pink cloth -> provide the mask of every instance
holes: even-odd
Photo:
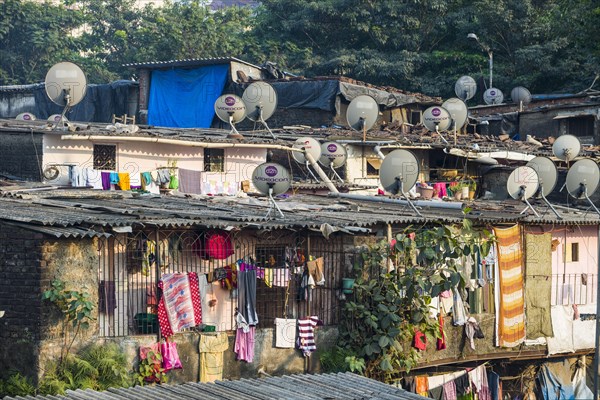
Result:
[[[159,282],[159,286],[163,291],[159,304],[158,311],[158,317],[161,331],[164,337],[169,337],[185,328],[196,326],[202,323],[200,294],[199,290],[198,277],[194,271],[186,274],[181,273],[169,274],[165,274]]]
[[[248,332],[244,332],[244,328],[238,328],[236,331],[236,338],[235,342],[234,351],[237,355],[237,359],[249,362],[249,363],[253,362],[254,354],[255,332],[255,326],[251,326],[248,328]]]
[[[436,190],[440,198],[443,197],[447,196],[446,184],[445,183],[437,182],[439,183],[434,183],[433,186],[434,190]]]
[[[451,381],[443,384],[443,399],[446,400],[457,400],[457,396],[456,387],[454,380]]]

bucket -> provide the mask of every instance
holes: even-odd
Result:
[[[352,294],[353,292],[353,288],[355,280],[354,278],[342,278],[342,290],[344,294]]]
[[[420,198],[424,200],[428,200],[432,198],[433,196],[434,189],[433,188],[425,187],[418,187],[417,190],[419,194],[420,192]]]

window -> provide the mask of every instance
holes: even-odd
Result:
[[[116,145],[94,145],[93,152],[93,157],[94,169],[99,170],[116,170]]]
[[[579,260],[579,243],[577,242],[573,242],[566,246],[566,255],[565,253],[566,262],[578,262]]]
[[[583,116],[585,117],[569,118],[567,120],[567,133],[579,137],[589,137],[594,136],[594,116]]]
[[[377,176],[379,175],[379,171],[382,161],[380,158],[368,158],[366,159],[367,163],[367,176]]]
[[[224,172],[224,149],[206,148],[204,150],[204,172]]]
[[[422,121],[422,115],[421,111],[412,111],[411,109],[410,115],[410,119],[408,122],[413,125],[417,125],[421,123]]]

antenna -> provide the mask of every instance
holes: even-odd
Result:
[[[253,183],[257,190],[263,194],[268,196],[269,208],[265,218],[269,218],[274,209],[282,219],[284,215],[273,198],[274,195],[278,195],[284,193],[290,188],[291,182],[291,177],[289,171],[279,164],[270,162],[260,164],[256,167],[253,173],[252,178]]]
[[[577,157],[580,151],[581,147],[580,142],[578,138],[572,135],[562,135],[555,140],[552,147],[553,154],[558,158],[564,161],[568,162],[572,160]]]
[[[348,125],[353,129],[363,133],[363,141],[366,141],[366,132],[373,127],[379,115],[379,106],[373,97],[366,95],[359,95],[351,101],[347,109],[346,116]]]
[[[567,173],[566,182],[567,190],[571,196],[577,199],[585,198],[600,216],[600,212],[589,197],[594,194],[598,187],[600,180],[600,169],[596,163],[596,162],[590,159],[583,159],[574,163]]]
[[[263,125],[275,140],[277,138],[270,129],[266,122],[266,120],[272,116],[276,109],[277,105],[277,95],[273,87],[269,84],[265,82],[254,82],[247,87],[242,96],[242,99],[246,107],[248,113],[247,118],[254,122],[257,122]]]
[[[385,190],[395,195],[399,194],[403,196],[418,216],[422,216],[410,199],[404,188],[410,189],[416,184],[420,172],[418,159],[410,150],[398,149],[387,154],[382,162],[379,172],[379,178],[381,184]]]
[[[523,105],[530,103],[532,99],[531,94],[527,88],[520,86],[516,86],[518,87],[513,88],[511,92],[511,98],[513,102],[519,104],[519,111],[523,111]]]
[[[446,131],[450,126],[452,122],[452,119],[449,112],[445,108],[438,106],[430,107],[423,112],[423,123],[428,130],[437,132],[446,145],[450,145],[449,144],[446,139],[442,136],[441,132]]]
[[[292,147],[297,149],[301,149],[310,154],[315,160],[319,160],[321,156],[321,148],[320,144],[316,139],[309,137],[302,137],[297,139],[294,143]],[[291,153],[293,157],[298,163],[305,165],[308,171],[314,180],[319,184],[319,181],[314,174],[310,168],[309,164],[309,160],[305,156],[305,154],[300,152],[295,151]]]
[[[45,79],[45,91],[50,100],[56,104],[64,107],[60,119],[54,124],[53,130],[62,122],[67,111],[81,101],[85,96],[87,89],[87,81],[84,73],[78,65],[68,62],[61,62],[52,66],[47,73]]]
[[[524,213],[529,207],[538,218],[540,216],[527,200],[530,198],[538,191],[539,185],[539,180],[536,170],[529,166],[521,166],[512,171],[507,181],[507,190],[510,196],[514,199],[520,200],[526,203],[527,207],[520,213]]]
[[[461,99],[457,98],[450,98],[442,103],[442,108],[446,109],[450,114],[452,121],[451,127],[453,128],[454,132],[454,140],[456,146],[457,135],[457,131],[461,129],[465,124],[467,120],[468,114],[468,109],[466,104]]]
[[[238,96],[231,94],[226,94],[219,97],[215,102],[214,107],[216,115],[224,122],[228,123],[231,127],[230,135],[240,138],[244,137],[239,133],[235,127],[235,124],[242,121],[246,116],[246,106],[242,99]]]
[[[484,101],[487,105],[491,105],[500,104],[503,102],[504,98],[502,91],[496,88],[489,88],[484,92],[483,97]]]
[[[345,147],[335,142],[326,142],[321,145],[321,155],[318,160],[320,164],[331,169],[333,175],[338,178],[340,182],[344,182],[342,178],[338,174],[335,170],[335,168],[339,168],[345,164],[347,160],[347,152]]]
[[[539,181],[539,187],[535,195],[540,196],[543,200],[551,209],[553,211],[557,218],[562,219],[562,218],[550,202],[547,200],[546,196],[550,194],[554,189],[557,183],[558,171],[553,161],[546,157],[538,156],[530,160],[526,165],[527,166],[533,168],[537,173]]]
[[[36,120],[36,116],[34,114],[27,112],[26,112],[18,114],[15,118],[16,120],[27,121],[31,121]]]
[[[462,76],[456,81],[455,86],[455,93],[460,100],[466,101],[474,97],[476,93],[477,87],[476,81],[472,77],[468,76]]]

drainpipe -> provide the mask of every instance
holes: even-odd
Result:
[[[381,150],[381,146],[379,145],[378,145],[374,147],[374,150],[375,152],[382,161],[385,157]]]
[[[600,288],[598,284],[600,276],[600,225],[598,225],[597,248],[597,273],[596,282],[597,298],[596,302],[597,306],[596,315],[596,327],[595,350],[593,373],[594,373],[594,380],[593,378],[594,385],[593,398],[596,400],[600,399],[598,393],[600,389],[599,385],[600,363],[600,294]]]
[[[405,205],[409,205],[409,201],[405,200],[397,199],[380,196],[371,196],[342,193],[329,193],[328,197],[350,199],[352,200],[367,201],[396,204]],[[463,202],[442,202],[417,200],[411,202],[416,206],[423,207],[447,209],[452,209],[461,210],[463,206]]]

